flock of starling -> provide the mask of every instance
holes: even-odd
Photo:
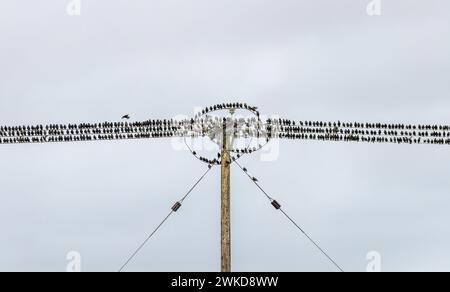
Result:
[[[29,126],[0,127],[0,144],[29,143],[64,142],[106,140],[138,139],[159,138],[164,138],[173,137],[179,134],[178,131],[181,127],[181,123],[173,120],[151,120],[143,122],[136,122],[132,123],[124,122],[118,122],[110,123],[110,122],[90,124],[90,123],[64,125],[60,124]]]
[[[150,120],[142,122],[128,122],[132,117],[128,114],[122,116],[122,122],[115,122],[71,124],[66,125],[60,124],[28,126],[0,126],[0,144],[31,143],[66,142],[106,140],[139,139],[181,137],[208,137],[212,139],[219,137],[223,134],[223,127],[227,128],[227,133],[236,140],[241,139],[257,139],[259,145],[240,149],[233,148],[229,151],[239,155],[250,154],[261,149],[264,145],[260,144],[261,138],[266,144],[272,139],[285,139],[331,141],[383,143],[433,144],[450,145],[450,125],[417,125],[377,123],[302,121],[298,122],[284,119],[269,119],[262,121],[257,107],[250,106],[244,103],[225,103],[203,108],[194,118],[181,120]],[[239,109],[250,111],[252,115],[245,118],[235,118],[233,114],[225,118],[221,118],[211,115],[217,111],[228,110],[232,112]],[[202,157],[197,157],[202,161],[209,164],[220,164],[220,158],[209,159]]]
[[[427,144],[450,145],[450,126],[446,125],[417,125],[395,124],[369,123],[313,122],[309,121],[296,123],[296,122],[285,120],[279,120],[275,122],[275,127],[279,130],[274,138],[279,138],[305,140],[334,141],[357,142],[411,144]]]
[[[219,104],[208,107],[205,108],[195,115],[195,119],[201,118],[200,117],[217,111],[228,110],[233,110],[231,111],[238,110],[246,110],[251,112],[257,116],[257,117],[261,117],[257,107],[253,106],[249,106],[248,104],[244,103],[221,103],[223,104]]]

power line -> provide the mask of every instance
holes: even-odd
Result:
[[[305,235],[308,240],[331,262],[340,272],[344,272],[340,265],[338,265],[336,261],[322,248],[320,246],[315,240],[313,240],[311,236],[305,232],[303,228],[302,228],[285,212],[280,204],[270,196],[268,194],[259,184],[256,178],[249,175],[247,168],[242,167],[237,161],[233,161],[249,178],[263,193],[269,200],[274,208],[281,211],[281,212],[301,233]]]
[[[198,185],[206,176],[210,171],[211,171],[212,167],[208,167],[208,169],[200,178],[194,185],[186,194],[186,195],[182,197],[182,199],[176,202],[171,209],[170,213],[168,214],[156,228],[143,242],[133,253],[122,266],[119,270],[119,272],[122,272],[125,268],[134,258],[157,232],[171,216],[175,213],[181,208],[182,204],[186,199]]]
[[[329,261],[333,263],[334,266],[340,270],[340,272],[344,272],[344,271],[329,254],[322,249],[303,229],[281,208],[280,209],[280,210],[300,231],[308,238],[310,242],[314,244],[319,251],[327,257]]]
[[[242,167],[237,161],[234,161],[234,162],[250,179],[263,193],[272,203],[274,200],[274,199],[268,195],[268,194],[258,183],[255,179],[254,177],[250,176],[246,168]]]
[[[123,271],[125,268],[131,261],[139,252],[156,233],[162,226],[170,217],[174,212],[173,209],[158,226],[145,240],[136,250],[127,260],[118,271],[119,273]]]

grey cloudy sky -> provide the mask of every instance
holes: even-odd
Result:
[[[113,121],[130,112],[134,120],[190,115],[194,107],[239,100],[258,105],[263,113],[280,115],[292,119],[400,122],[449,123],[450,93],[450,2],[443,0],[383,0],[382,17],[369,17],[366,13],[367,0],[235,0],[166,0],[162,1],[82,0],[81,16],[71,17],[66,14],[67,1],[0,0],[0,125]],[[167,213],[171,205],[183,195],[205,170],[188,152],[174,150],[168,140],[0,146],[0,271],[66,271],[66,253],[73,250],[81,252],[83,271],[116,271],[131,252]],[[366,271],[366,253],[375,250],[382,254],[382,268],[386,271],[419,271],[450,270],[450,215],[449,174],[450,148],[443,146],[375,145],[282,141],[277,161],[261,162],[257,155],[242,161],[260,180],[264,188],[281,202],[285,208],[347,271]],[[280,215],[276,213],[250,181],[235,168],[232,177],[233,270],[238,271],[334,271],[333,266]],[[217,271],[220,266],[219,174],[217,169],[196,190],[182,208],[129,266],[132,271]]]

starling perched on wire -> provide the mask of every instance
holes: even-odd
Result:
[[[244,167],[243,170],[244,172],[248,172],[248,169]]]
[[[255,182],[258,182],[258,179],[254,177],[251,179]]]

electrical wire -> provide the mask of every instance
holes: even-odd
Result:
[[[269,195],[268,194],[260,185],[254,177],[251,177],[247,170],[242,167],[237,161],[234,161],[235,163],[249,178],[262,192],[269,200],[274,207],[278,210],[280,210],[283,215],[304,235],[305,235],[308,240],[331,262],[340,272],[344,272],[340,265],[338,265],[336,261],[314,240],[312,238],[309,234],[305,232],[303,228],[292,219],[283,209],[280,204]]]
[[[156,228],[142,243],[132,254],[125,262],[121,267],[118,272],[122,272],[126,267],[135,257],[142,249],[164,224],[175,212],[177,212],[181,205],[198,185],[206,176],[210,171],[211,171],[212,167],[208,167],[208,169],[194,185],[186,194],[186,195],[173,206],[170,213],[168,214]]]

